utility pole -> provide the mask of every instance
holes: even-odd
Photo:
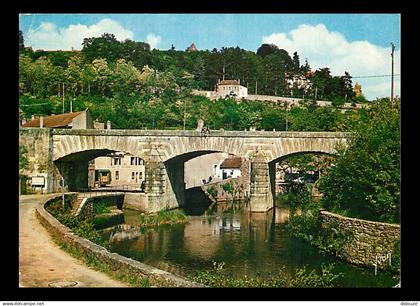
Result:
[[[63,100],[62,113],[64,113],[65,107],[65,85],[63,82]]]
[[[65,203],[64,188],[64,175],[62,178],[62,189],[61,187],[62,193],[62,201],[63,211],[65,208]]]
[[[225,63],[224,61],[223,68],[223,80],[225,80]]]
[[[186,100],[184,100],[184,121],[183,123],[184,127],[184,131],[186,128]]]
[[[391,42],[392,51],[391,56],[392,60],[391,75],[391,104],[393,108],[394,87],[394,53],[395,47],[393,43]]]
[[[257,95],[257,88],[258,84],[256,79],[255,91],[255,95]]]

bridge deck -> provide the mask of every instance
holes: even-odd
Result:
[[[345,132],[307,132],[273,131],[229,131],[211,130],[209,134],[203,135],[201,132],[193,130],[124,130],[120,129],[110,130],[88,129],[52,129],[52,135],[74,135],[97,136],[138,136],[161,137],[227,137],[250,138],[346,138],[350,137],[351,133]]]

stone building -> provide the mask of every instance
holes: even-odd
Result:
[[[242,158],[240,157],[228,157],[230,158],[226,158],[220,165],[219,164],[215,170],[215,176],[218,177],[223,180],[225,179],[232,178],[237,178],[241,176],[241,171],[242,163],[244,162]]]
[[[109,170],[111,174],[111,182],[108,186],[125,186],[140,187],[141,184],[145,177],[145,169],[144,160],[138,157],[132,155],[121,152],[116,152],[108,155],[99,157],[94,160],[94,167],[89,167],[89,177],[93,177],[94,173],[91,171],[100,170]],[[90,181],[90,187],[95,187],[91,185],[92,179],[88,181]]]
[[[93,122],[92,118],[88,109],[83,111],[67,113],[48,116],[43,117],[43,116],[35,118],[34,117],[20,126],[24,128],[30,127],[41,128],[57,128],[80,129],[93,129]]]
[[[204,179],[207,181],[209,177],[212,177],[213,182],[217,174],[215,169],[230,155],[227,153],[211,153],[194,158],[187,161],[184,166],[185,172],[184,180],[186,185],[185,188],[189,188],[198,186],[202,185],[202,180]]]
[[[218,97],[221,98],[229,97],[233,97],[241,99],[242,98],[246,98],[248,95],[248,91],[247,87],[240,85],[240,80],[224,80],[220,81],[220,79],[216,85],[216,92]]]

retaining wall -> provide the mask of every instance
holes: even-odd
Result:
[[[346,217],[326,211],[321,210],[320,215],[322,226],[327,226],[338,227],[343,230],[348,230],[350,234],[349,241],[344,246],[337,256],[351,263],[359,265],[378,265],[378,267],[383,267],[389,263],[389,257],[393,260],[391,255],[395,243],[400,240],[400,225],[396,224],[391,224]]]
[[[203,191],[210,196],[209,197],[212,201],[213,199],[217,202],[233,201],[240,200],[245,200],[249,199],[249,192],[248,185],[240,178],[232,178],[221,181],[212,183],[200,186]],[[232,189],[232,193],[224,190],[223,185],[230,184]],[[211,189],[211,191],[208,190]]]

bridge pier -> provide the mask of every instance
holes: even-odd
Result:
[[[157,212],[163,210],[175,208],[184,205],[185,198],[184,189],[184,177],[183,164],[169,163],[165,164],[160,158],[158,152],[152,152],[149,156],[145,156],[145,191],[147,198],[147,212]]]
[[[262,152],[257,152],[251,159],[250,194],[250,201],[249,210],[253,212],[265,212],[273,208],[273,198],[271,185],[269,164],[267,159]]]
[[[64,162],[59,162],[57,165],[60,174],[60,178],[55,178],[56,182],[57,180],[59,184],[55,184],[55,192],[61,192],[61,176],[64,177],[65,182],[65,186],[67,186],[67,190],[74,191],[82,190],[87,188],[88,184],[88,176],[87,172],[88,166],[88,161],[82,160],[76,160],[78,161]]]

